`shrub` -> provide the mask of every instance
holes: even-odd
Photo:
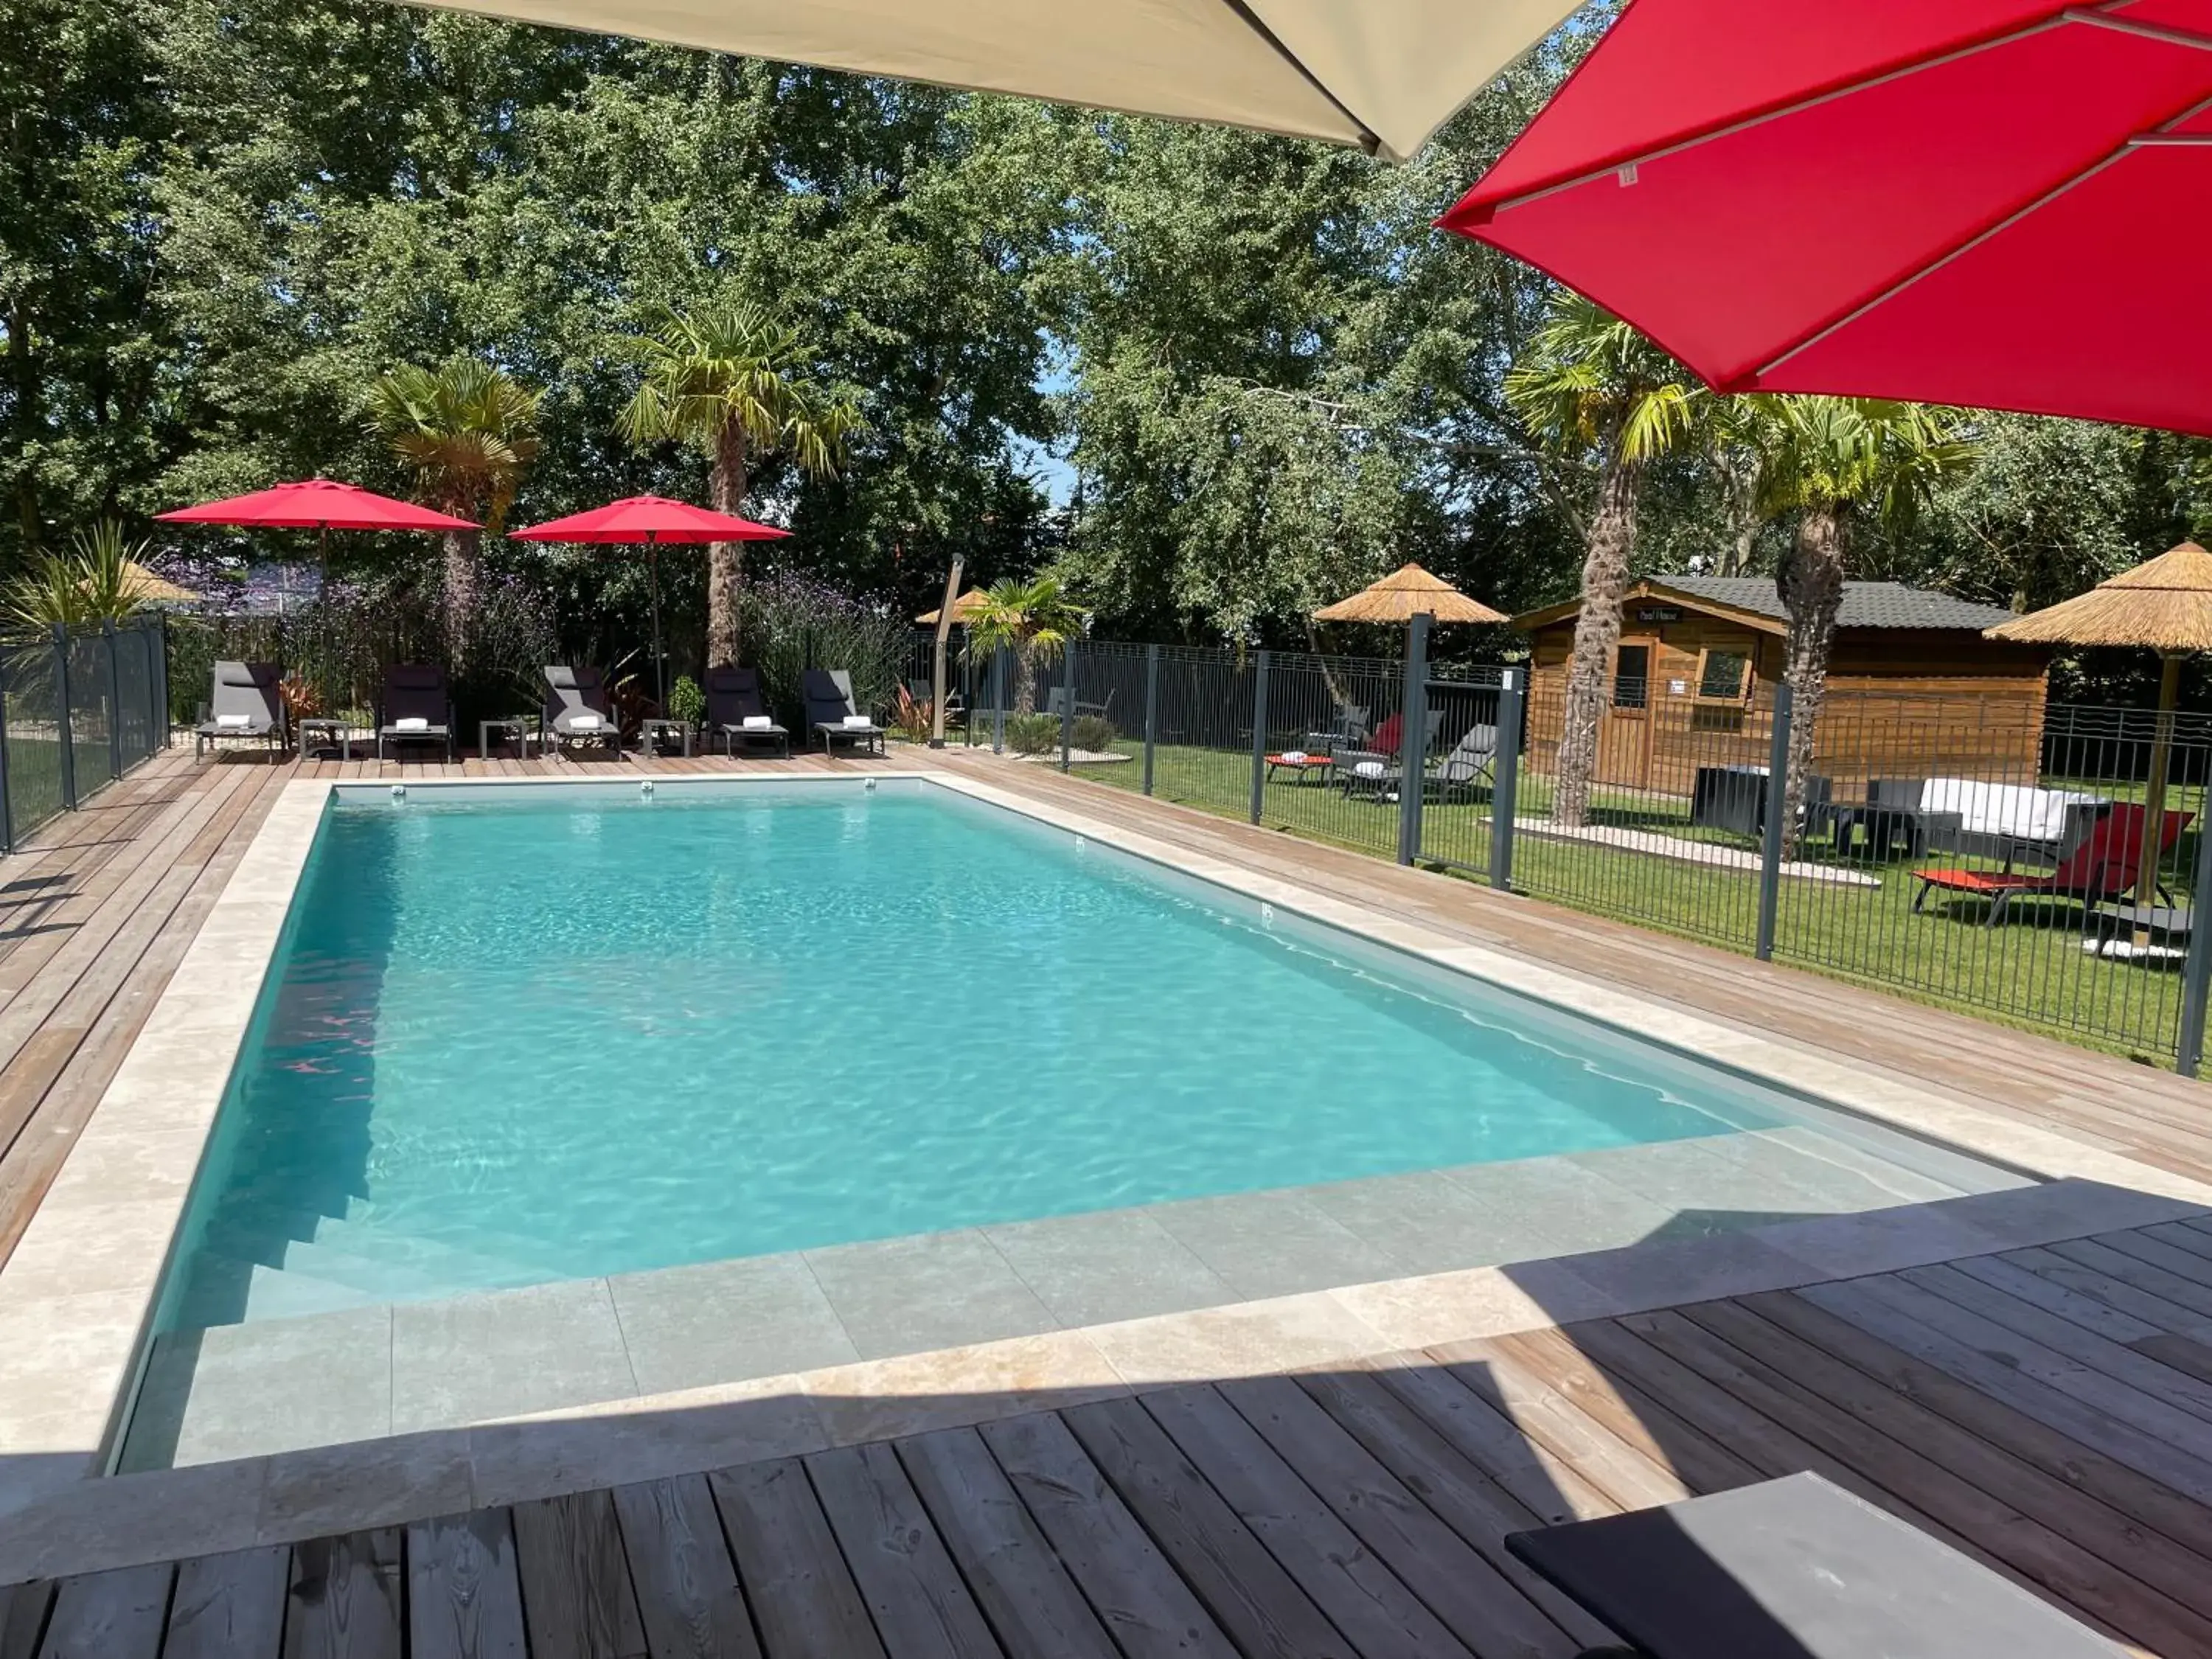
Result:
[[[915,744],[926,744],[933,733],[934,702],[928,699],[916,699],[904,684],[896,687],[896,700],[894,715],[896,725],[907,740]]]
[[[1071,735],[1073,746],[1076,749],[1095,752],[1109,752],[1119,737],[1118,728],[1103,714],[1079,714],[1074,721]]]
[[[847,669],[851,675],[855,706],[863,713],[891,708],[909,653],[912,629],[894,607],[870,605],[821,582],[789,573],[748,582],[740,591],[738,611],[742,662],[760,672],[765,701],[792,724],[802,709],[802,674],[808,666]]]
[[[1060,720],[1055,714],[1036,713],[1029,714],[1008,714],[1006,722],[1006,737],[1008,746],[1018,755],[1037,755],[1056,750],[1060,742]]]
[[[697,724],[705,715],[707,703],[702,687],[689,676],[680,676],[669,691],[666,713],[669,718],[691,724]]]

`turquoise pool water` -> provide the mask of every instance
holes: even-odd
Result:
[[[923,783],[886,779],[871,791],[854,784],[574,788],[355,794],[333,805],[319,834],[197,1191],[165,1319],[173,1328],[281,1316],[355,1298],[405,1299],[1188,1198],[1694,1136],[1768,1123],[1771,1097],[1739,1081],[1543,1007],[1439,973]]]

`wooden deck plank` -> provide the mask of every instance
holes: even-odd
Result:
[[[641,1622],[653,1659],[759,1659],[760,1650],[706,1478],[692,1475],[616,1487],[612,1494],[638,1600]]]
[[[167,1620],[163,1659],[278,1659],[282,1650],[290,1551],[284,1547],[272,1547],[192,1559],[179,1564]]]
[[[1073,1659],[1114,1659],[1115,1647],[1098,1619],[974,1429],[955,1429],[925,1434],[898,1443],[899,1461],[990,1624],[1010,1654],[1064,1654]]]
[[[51,1581],[39,1581],[0,1588],[0,1659],[34,1659],[54,1597],[55,1587]]]
[[[1555,1624],[1585,1647],[1616,1644],[1620,1638],[1515,1557],[1503,1542],[1509,1534],[1539,1526],[1536,1517],[1447,1444],[1401,1401],[1372,1376],[1333,1370],[1303,1374],[1297,1380],[1330,1416],[1400,1481]]]
[[[884,1650],[800,1461],[793,1457],[716,1472],[708,1479],[769,1659],[883,1659]]]
[[[819,1501],[888,1651],[896,1659],[1001,1659],[1000,1648],[890,1445],[875,1443],[809,1455],[805,1463]]]
[[[2000,1503],[2005,1504],[2101,1563],[2106,1571],[2085,1575],[2106,1590],[2103,1602],[2091,1608],[2136,1640],[2161,1650],[2212,1651],[2212,1563],[2154,1533],[2131,1525],[2124,1515],[1935,1413],[1881,1389],[1735,1304],[1712,1304],[1684,1310],[1686,1316],[1831,1407],[1857,1419]]]
[[[1547,1525],[1615,1513],[1620,1506],[1593,1486],[1570,1463],[1561,1459],[1448,1371],[1422,1355],[1369,1362],[1368,1368],[1435,1432]]]
[[[283,1659],[399,1659],[404,1651],[403,1536],[398,1528],[385,1528],[299,1544],[292,1549]]]
[[[1295,1578],[1267,1551],[1149,1415],[1133,1401],[1121,1399],[1069,1408],[1060,1414],[1091,1459],[1243,1653],[1255,1659],[1339,1659],[1349,1652],[1343,1639]]]
[[[1236,1649],[1092,1464],[1063,1421],[1047,1413],[983,1424],[978,1432],[1049,1543],[1127,1659],[1170,1659],[1177,1655],[1211,1656],[1212,1659],[1238,1659]]]
[[[40,1659],[155,1659],[161,1649],[174,1568],[161,1563],[64,1579],[58,1584],[40,1652]]]
[[[1217,1492],[1336,1625],[1363,1659],[1465,1655],[1468,1650],[1429,1607],[1330,1510],[1224,1399],[1208,1388],[1185,1388],[1141,1397],[1141,1404]]]
[[[1544,1614],[1487,1560],[1438,1518],[1289,1377],[1241,1379],[1219,1384],[1219,1392],[1285,1462],[1467,1647],[1483,1659],[1571,1659],[1581,1646]]]
[[[532,1659],[646,1659],[646,1644],[611,1496],[602,1489],[514,1505],[511,1510],[518,1569]]]
[[[2212,1331],[2212,1292],[2205,1295],[2205,1306],[2194,1306],[2195,1287],[2116,1252],[2105,1251],[2106,1261],[2098,1265],[2053,1246],[2009,1253],[1999,1259],[2026,1268],[2056,1285],[2080,1293],[2163,1330],[2186,1334]],[[2104,1270],[2115,1263],[2125,1277]]]
[[[528,1659],[514,1536],[507,1511],[491,1509],[437,1517],[409,1526],[406,1532],[408,1650],[411,1659]]]

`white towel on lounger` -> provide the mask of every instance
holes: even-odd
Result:
[[[218,728],[230,730],[244,730],[251,726],[252,716],[243,714],[225,714],[216,716],[215,724]]]
[[[570,731],[585,732],[593,732],[601,729],[603,722],[598,714],[579,714],[573,717],[568,723]]]
[[[871,718],[864,714],[848,714],[843,717],[842,723],[845,727],[850,729],[868,729],[872,727],[873,723]]]
[[[773,730],[773,722],[770,717],[764,715],[748,715],[742,717],[742,727],[747,730]]]
[[[393,721],[393,729],[404,732],[419,732],[427,730],[429,723],[426,717],[402,717]]]

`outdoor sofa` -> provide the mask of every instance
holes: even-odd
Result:
[[[602,672],[598,668],[547,665],[542,671],[548,688],[541,718],[546,738],[559,753],[573,744],[605,744],[617,760],[622,757],[620,726],[611,708]]]
[[[283,752],[287,742],[287,717],[280,690],[281,671],[275,664],[219,661],[213,665],[209,716],[195,727],[195,759],[202,758],[210,745],[226,740],[260,740],[270,744],[272,760]]]
[[[808,729],[820,740],[826,755],[838,744],[860,747],[879,755],[884,752],[885,731],[856,708],[849,672],[844,670],[807,669],[803,676],[802,690]]]
[[[717,736],[722,740],[726,752],[734,757],[738,744],[775,744],[780,757],[789,757],[791,734],[768,714],[756,669],[726,666],[708,670],[705,684],[707,746],[710,754]]]
[[[447,763],[453,759],[453,708],[444,668],[426,665],[400,665],[388,669],[376,713],[377,759],[383,761],[387,743],[396,747],[410,743],[441,743]]]

